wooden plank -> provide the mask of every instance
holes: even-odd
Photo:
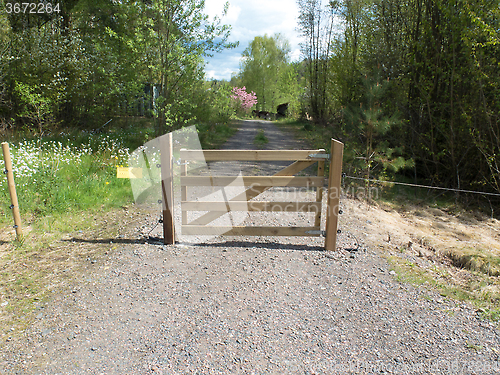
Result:
[[[273,176],[290,176],[295,174],[315,163],[315,161],[297,161],[278,172]],[[235,201],[250,200],[256,197],[263,192],[269,187],[259,186],[257,187],[253,187],[248,189],[244,192],[231,199],[230,201]],[[204,215],[198,218],[191,222],[191,224],[196,225],[205,225],[220,217],[225,213],[221,212],[209,212]]]
[[[173,151],[172,132],[160,137],[160,148],[162,191],[163,221],[164,244],[174,244],[175,230],[173,218],[173,207],[174,203],[173,192]]]
[[[250,186],[257,187],[262,186],[269,187],[273,186],[308,187],[322,187],[325,181],[323,177],[307,177],[285,176],[244,176],[236,178],[231,176],[187,176],[185,177],[181,177],[181,186],[219,186],[221,187],[230,185],[233,186]]]
[[[181,201],[186,201],[187,199],[187,186],[183,186],[182,188],[181,186]],[[181,176],[187,176],[187,163],[186,165],[182,159],[181,162]],[[184,225],[188,223],[188,221],[187,212],[183,211],[182,212],[182,216],[181,221],[182,225]]]
[[[319,227],[251,227],[239,226],[235,227],[225,226],[214,226],[192,225],[185,225],[181,227],[182,235],[214,235],[237,236],[243,235],[244,236],[310,236],[317,237],[321,235],[317,234],[306,234],[306,232],[314,230],[319,231]]]
[[[336,140],[332,139],[331,142],[331,161],[330,165],[328,189],[327,191],[328,197],[327,215],[326,224],[326,229],[325,250],[336,250],[336,245],[338,222],[338,216],[341,190],[340,192],[341,182],[342,164],[344,144]]]
[[[251,202],[243,201],[215,202],[203,201],[183,201],[181,204],[181,208],[183,212],[188,211],[210,211],[227,212],[228,208],[232,211],[266,212],[309,212],[316,213],[321,211],[321,202],[289,202],[249,201]]]
[[[318,164],[317,176],[320,177],[324,177],[324,170],[325,162],[323,161],[319,161]],[[316,190],[316,202],[319,202],[321,205],[323,194],[324,187],[320,187],[319,186]],[[317,212],[314,225],[319,227],[320,225],[321,227],[321,210],[320,208]]]
[[[314,159],[309,157],[309,155],[314,154],[324,153],[325,149],[309,150],[184,150],[180,150],[180,155],[181,159],[190,160],[215,161],[275,161],[310,160],[325,160],[323,159]]]

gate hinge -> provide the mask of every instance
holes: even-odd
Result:
[[[307,234],[316,235],[320,235],[324,237],[326,236],[326,231],[318,230],[312,230],[304,232]]]
[[[320,158],[329,160],[330,158],[330,154],[325,154],[321,153],[319,154],[311,154],[310,153],[309,158],[316,158],[316,159]]]

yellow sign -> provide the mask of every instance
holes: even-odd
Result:
[[[142,168],[124,167],[117,167],[117,178],[142,178]]]

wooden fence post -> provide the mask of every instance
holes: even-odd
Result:
[[[343,153],[344,144],[336,140],[332,139],[331,142],[329,180],[328,179],[327,202],[326,235],[325,244],[325,250],[336,250],[336,244],[338,223],[338,219],[340,196]]]
[[[164,244],[174,244],[175,236],[174,230],[173,211],[174,204],[173,191],[173,150],[172,133],[168,133],[160,138],[161,166],[162,203],[163,209],[163,222]]]
[[[12,163],[10,153],[9,146],[7,142],[2,142],[2,148],[5,164],[5,171],[7,175],[8,185],[10,195],[11,199],[11,207],[13,215],[14,221],[14,226],[16,233],[16,239],[21,240],[22,236],[22,232],[21,221],[18,202],[15,184],[14,179]]]

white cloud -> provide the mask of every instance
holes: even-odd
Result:
[[[207,0],[205,3],[205,13],[211,18],[217,17],[221,17],[223,13],[224,7],[227,0]],[[233,5],[230,3],[229,7],[225,16],[222,18],[225,23],[232,24],[236,23],[241,12],[241,8],[237,5]]]
[[[206,71],[208,77],[230,79],[232,73],[239,71],[239,62],[243,51],[256,36],[262,36],[266,34],[270,36],[276,33],[280,33],[289,41],[292,52],[291,56],[293,60],[298,60],[300,56],[300,38],[296,30],[298,14],[298,8],[295,0],[231,0],[227,15],[223,18],[223,22],[232,26],[230,42],[239,41],[240,44],[238,48],[218,54],[207,60],[208,64]],[[205,0],[205,12],[211,17],[222,14],[225,0]]]
[[[230,5],[228,9],[228,11],[224,19],[227,19],[227,22],[230,23],[235,23],[238,19],[241,12],[241,8],[236,6],[232,6]]]
[[[208,78],[223,79],[229,80],[233,74],[238,73],[241,55],[243,48],[239,47],[235,50],[227,50],[221,53],[216,55],[208,61],[205,71]]]

